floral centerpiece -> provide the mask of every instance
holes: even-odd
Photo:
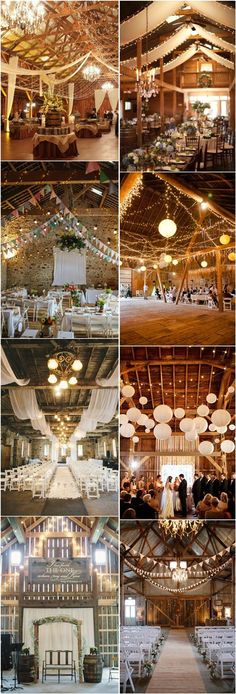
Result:
[[[179,128],[179,132],[180,132],[189,136],[195,137],[197,133],[197,128],[191,120],[183,122]]]
[[[150,661],[146,661],[144,664],[143,668],[143,672],[145,677],[151,677],[153,669],[153,663]]]
[[[79,252],[85,247],[85,243],[82,238],[76,235],[76,234],[68,233],[69,234],[64,234],[56,241],[57,247],[58,245],[61,250],[73,251],[71,250],[78,250]]]
[[[42,337],[44,337],[52,335],[53,331],[53,328],[57,321],[56,317],[54,316],[45,316],[41,321],[41,331]]]
[[[204,102],[197,100],[192,104],[192,109],[197,112],[198,115],[202,115],[203,117],[205,109],[210,109],[210,103],[208,102]]]
[[[63,110],[63,102],[60,96],[52,94],[48,93],[44,93],[43,98],[43,104],[41,108],[41,112],[45,114],[46,114],[50,111],[59,111],[59,112]]]
[[[99,308],[99,312],[102,313],[104,309],[104,306],[106,302],[106,297],[104,295],[100,295],[97,299],[96,304]]]
[[[71,284],[65,284],[63,288],[66,291],[70,292],[73,305],[76,306],[81,306],[81,302],[82,294],[81,290],[79,289],[77,285]]]

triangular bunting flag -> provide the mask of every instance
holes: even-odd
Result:
[[[29,201],[32,205],[36,206],[37,205],[37,201],[36,201],[35,197],[30,198],[30,201]]]
[[[98,162],[89,162],[86,167],[85,174],[91,173],[95,171],[100,171],[100,164],[99,166]]]
[[[100,181],[101,183],[106,182],[110,180],[106,173],[102,170],[100,172]]]

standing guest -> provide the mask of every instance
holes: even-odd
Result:
[[[219,497],[223,491],[227,493],[228,489],[228,481],[225,474],[223,473],[221,473],[220,476],[219,494]]]
[[[123,478],[122,477],[121,484],[121,489],[123,489],[125,483],[130,483],[130,478],[127,474],[127,472]]]
[[[208,493],[212,494],[213,482],[210,474],[207,474],[206,477],[207,477],[207,481],[205,489],[205,493],[207,494]]]
[[[215,473],[213,476],[212,494],[212,495],[218,497],[219,499],[220,494],[219,490],[220,486],[220,481]]]
[[[182,514],[185,519],[187,516],[187,482],[185,479],[184,474],[181,473],[179,476],[180,483],[178,493],[179,491],[179,497],[181,505]]]
[[[235,497],[235,478],[236,476],[234,472],[231,476],[231,478],[228,483],[228,493],[230,493],[234,499]]]
[[[192,488],[192,493],[194,502],[195,510],[197,506],[197,505],[201,499],[201,476],[196,473],[195,472],[194,479],[194,480]]]
[[[143,489],[144,491],[145,487],[145,478],[143,474],[139,480],[137,485],[138,489]]]
[[[205,490],[207,482],[208,481],[206,475],[204,474],[202,474],[201,481],[201,499],[203,499],[205,495]]]

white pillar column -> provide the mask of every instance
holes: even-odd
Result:
[[[12,69],[12,70],[11,74],[8,74],[8,79],[7,100],[6,119],[5,128],[6,132],[9,132],[10,128],[9,119],[10,114],[11,114],[14,97],[16,80],[17,74],[18,56],[15,56],[15,55],[10,57],[9,61],[9,65]]]

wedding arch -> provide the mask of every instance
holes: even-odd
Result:
[[[35,681],[37,681],[39,674],[39,627],[42,625],[56,623],[70,623],[75,626],[76,626],[77,630],[78,659],[79,673],[80,681],[82,681],[82,657],[81,649],[82,639],[81,635],[82,621],[68,616],[62,615],[61,616],[41,618],[33,621],[34,633],[34,654],[36,662],[35,677]]]

